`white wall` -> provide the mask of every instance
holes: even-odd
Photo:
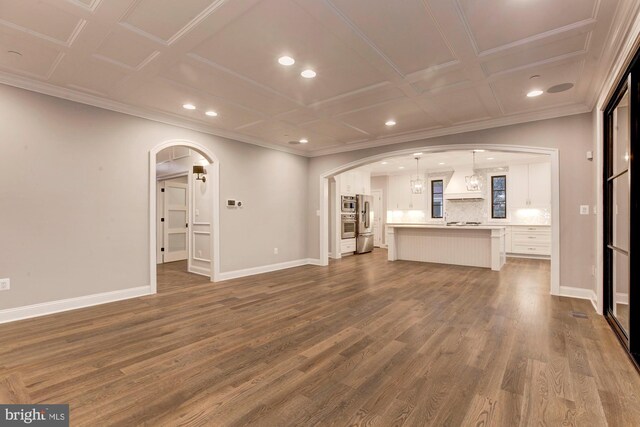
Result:
[[[595,216],[579,216],[579,204],[593,205],[595,201],[593,185],[596,166],[585,158],[586,150],[593,150],[593,130],[592,115],[588,113],[578,115],[440,137],[430,139],[318,157],[311,159],[309,167],[308,256],[312,258],[319,258],[319,218],[314,214],[319,205],[319,177],[325,172],[356,160],[378,154],[400,150],[436,145],[451,145],[454,149],[456,144],[496,144],[559,148],[560,176],[560,286],[592,289],[594,282],[592,266],[595,262]]]
[[[225,272],[306,258],[307,159],[302,157],[43,95],[7,86],[0,85],[0,277],[11,277],[11,290],[0,293],[0,309],[9,308],[149,285],[149,218],[148,207],[149,151],[164,141],[182,139],[203,144],[220,159],[220,221],[221,271]],[[245,208],[233,210],[222,207],[227,197],[245,201]],[[273,255],[273,247],[279,247],[279,255]]]

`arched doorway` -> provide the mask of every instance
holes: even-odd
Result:
[[[206,208],[210,210],[210,219],[205,223],[195,223],[199,227],[198,231],[193,230],[194,222],[190,219],[189,223],[192,227],[189,232],[188,245],[188,252],[194,251],[193,247],[196,241],[197,235],[208,236],[209,264],[208,270],[202,268],[199,274],[207,274],[213,282],[218,280],[220,272],[219,231],[219,160],[209,149],[197,143],[186,140],[170,140],[162,143],[150,150],[149,155],[149,272],[150,288],[153,293],[157,293],[157,214],[157,177],[156,166],[158,153],[173,147],[183,147],[197,153],[208,162],[206,180],[211,196],[208,200]],[[187,178],[192,179],[192,173],[189,169]],[[200,266],[206,258],[199,257]]]
[[[415,147],[407,149],[385,152],[368,157],[362,158],[329,170],[320,175],[319,202],[319,214],[320,218],[319,231],[319,252],[320,256],[318,264],[324,266],[329,265],[329,207],[330,179],[340,174],[371,163],[382,161],[390,157],[408,155],[420,151],[426,155],[430,153],[440,153],[455,150],[476,150],[481,149],[505,152],[542,154],[550,156],[551,172],[551,219],[551,273],[550,294],[555,295],[561,295],[560,282],[560,251],[559,240],[560,236],[559,221],[560,202],[559,195],[559,159],[558,150],[553,148],[535,147],[498,144],[452,144],[450,145]]]

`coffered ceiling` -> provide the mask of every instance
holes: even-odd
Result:
[[[0,82],[237,139],[311,156],[476,129],[590,111],[630,17],[639,12],[637,0],[180,0],[0,0]],[[525,95],[532,89],[546,90],[560,83],[574,84],[569,90],[530,98]],[[295,64],[286,68],[276,60],[285,54],[294,58]],[[317,76],[308,80],[299,75],[306,67],[316,71]],[[215,118],[204,115],[207,109],[219,113]],[[196,105],[195,111],[182,108],[185,103]],[[308,144],[289,144],[307,138]],[[384,125],[389,119],[396,122],[395,126]]]

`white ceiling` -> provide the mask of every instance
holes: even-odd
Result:
[[[435,135],[590,111],[612,59],[611,48],[639,8],[637,0],[213,0],[0,0],[0,82],[185,126],[228,137],[308,155],[314,155],[411,140]],[[526,98],[526,93],[535,86],[545,90],[553,85],[568,82],[576,86],[565,92]],[[288,68],[278,64],[277,57],[286,54],[296,58],[296,64]],[[298,73],[306,66],[318,72],[315,79],[302,79]],[[291,146],[288,141],[308,138],[307,145]],[[194,112],[182,109],[184,102],[198,106]],[[214,118],[203,115],[208,108],[220,114]],[[398,124],[390,129],[383,123],[393,118]]]
[[[449,171],[462,167],[466,169],[471,167],[473,163],[473,156],[471,150],[463,151],[457,150],[435,153],[427,153],[423,154],[417,153],[420,159],[419,168],[421,172]],[[483,152],[477,152],[475,158],[476,169],[485,168],[504,167],[514,164],[546,162],[550,162],[550,156],[542,154],[494,151],[487,150]],[[414,155],[392,157],[360,167],[358,170],[369,172],[373,175],[416,174],[416,161]]]

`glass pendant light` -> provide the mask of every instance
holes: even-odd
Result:
[[[419,162],[420,156],[415,156],[416,162],[416,169],[417,173],[415,179],[411,179],[410,183],[411,189],[412,194],[422,194],[424,190],[424,180],[420,178],[419,166]]]
[[[476,174],[475,159],[475,155],[476,151],[474,150],[472,153],[473,159],[472,161],[473,167],[472,169],[473,175],[465,177],[466,185],[468,191],[481,191],[481,186],[480,177]]]

